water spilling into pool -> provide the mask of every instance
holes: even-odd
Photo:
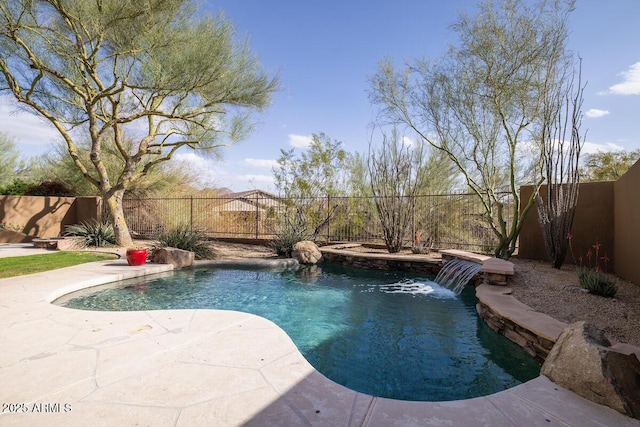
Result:
[[[309,362],[325,376],[356,391],[377,396],[408,400],[440,401],[470,398],[493,393],[517,385],[538,375],[540,366],[519,347],[490,330],[476,315],[474,289],[465,289],[460,295],[440,286],[428,278],[395,272],[374,271],[324,265],[320,268],[284,272],[214,269],[196,269],[177,272],[167,277],[139,279],[135,282],[123,282],[119,285],[86,290],[79,296],[70,295],[56,302],[67,307],[96,310],[141,310],[203,308],[235,310],[257,314],[273,321],[286,331]]]
[[[456,294],[460,294],[472,277],[480,271],[481,265],[477,263],[461,259],[453,259],[446,262],[434,280],[435,282],[448,289],[450,289]]]

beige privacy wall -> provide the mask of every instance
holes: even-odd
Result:
[[[616,274],[640,286],[640,170],[640,161],[638,161],[628,172],[615,182],[614,189],[614,243],[617,260],[615,270]]]
[[[64,233],[65,226],[75,224],[93,219],[100,219],[101,203],[98,197],[81,197],[77,198],[69,197],[25,196],[0,196],[0,221],[6,229],[23,233],[35,237],[57,237]]]
[[[605,251],[610,260],[608,269],[620,277],[640,285],[640,251],[638,246],[640,242],[640,160],[617,181],[586,183],[580,184],[578,201],[572,231],[572,244],[576,258],[587,251],[597,241],[601,244],[600,255]],[[537,210],[534,206],[525,219],[519,238],[519,257],[527,259],[548,260],[538,220]],[[523,186],[520,190],[521,201],[526,202],[534,188],[530,186]],[[541,188],[541,195],[546,198],[546,185]],[[574,263],[569,253],[565,261],[569,264]]]
[[[614,236],[613,232],[614,224],[613,210],[614,206],[614,181],[604,182],[584,183],[580,185],[579,194],[572,230],[572,246],[576,258],[585,254],[597,240],[601,245],[601,250],[606,251],[610,261],[609,266],[611,271],[615,262]],[[538,220],[538,214],[535,204],[525,219],[519,238],[519,258],[549,261],[545,247],[541,229]],[[520,190],[521,199],[523,204],[528,200],[533,190],[533,186],[523,186]],[[546,199],[547,186],[542,186],[540,190],[541,196]],[[573,264],[571,252],[567,254],[566,263]]]

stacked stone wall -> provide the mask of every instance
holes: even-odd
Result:
[[[324,261],[341,265],[345,265],[368,269],[387,270],[395,270],[434,275],[438,273],[441,268],[441,261],[438,259],[431,259],[423,258],[407,259],[414,257],[408,256],[402,256],[394,257],[390,256],[380,257],[369,254],[359,254],[352,252],[340,252],[332,250],[321,249]]]
[[[379,254],[375,253],[362,253],[336,248],[321,248],[324,261],[338,264],[370,269],[387,270],[395,270],[434,275],[438,273],[442,266],[442,261],[437,258],[428,258],[424,256]],[[563,328],[558,328],[557,334],[546,335],[523,326],[527,323],[513,321],[508,315],[503,314],[486,301],[479,297],[476,307],[479,316],[490,328],[523,348],[533,357],[541,363],[546,359],[557,338],[559,334]],[[485,289],[504,289],[508,275],[501,275],[499,282],[502,286],[495,286],[486,276],[493,274],[490,261],[488,271],[475,275],[470,284],[476,287],[482,284],[490,287]],[[442,257],[451,257],[445,253]]]
[[[504,336],[524,349],[529,354],[541,363],[544,362],[556,341],[547,339],[501,315],[500,313],[480,301],[476,306],[477,311],[482,320],[494,331]]]

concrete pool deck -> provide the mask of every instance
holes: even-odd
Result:
[[[334,383],[320,374],[304,359],[286,333],[270,321],[251,314],[214,310],[165,310],[138,312],[98,312],[69,309],[51,304],[52,300],[70,291],[122,279],[170,270],[171,266],[150,264],[130,268],[123,259],[87,264],[36,274],[0,280],[0,402],[2,406],[0,425],[32,426],[137,425],[164,426],[419,426],[438,425],[473,426],[640,426],[640,421],[584,399],[542,377],[505,391],[484,397],[452,402],[408,402],[367,396]]]

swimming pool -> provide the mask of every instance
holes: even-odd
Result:
[[[164,277],[149,277],[84,291],[79,295],[71,294],[55,302],[66,307],[96,310],[142,310],[199,308],[238,310],[259,315],[273,321],[288,333],[306,359],[320,372],[332,380],[362,393],[397,399],[438,401],[470,398],[490,394],[516,385],[533,378],[539,374],[540,365],[519,347],[489,329],[478,317],[475,310],[476,300],[472,289],[468,289],[458,296],[432,282],[426,277],[397,272],[365,270],[325,264],[321,267],[282,272],[233,269],[199,269],[183,270]]]

